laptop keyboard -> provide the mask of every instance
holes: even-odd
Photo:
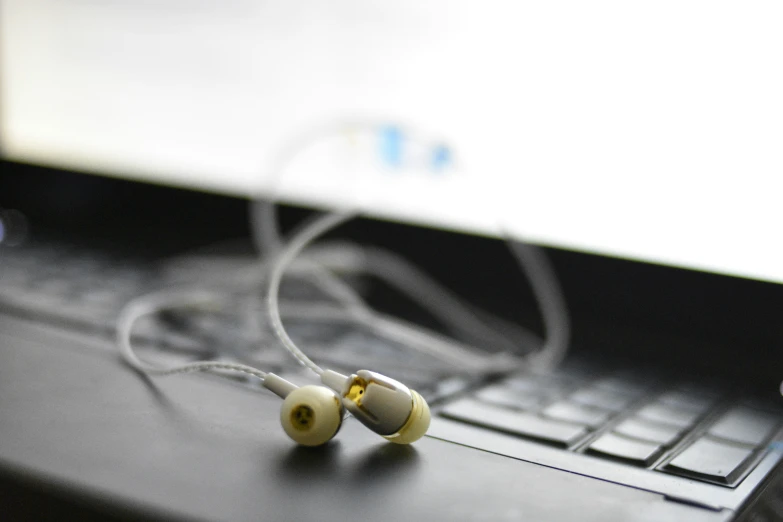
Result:
[[[618,374],[597,376],[581,372],[566,371],[551,375],[527,374],[513,376],[474,391],[444,406],[438,414],[450,419],[558,447],[564,451],[589,455],[660,473],[672,474],[727,487],[736,487],[759,460],[770,440],[780,427],[780,416],[746,403],[731,403],[705,389],[651,382],[640,376]],[[113,331],[118,313],[128,300],[160,287],[163,282],[171,283],[170,277],[161,278],[160,267],[63,247],[37,246],[4,251],[0,264],[0,310],[37,319],[108,333]],[[363,338],[358,349],[365,357],[375,352],[379,361],[397,359],[398,347],[389,347],[377,340]],[[345,359],[352,360],[354,331],[330,341],[325,352],[333,357],[346,350]],[[305,343],[310,326],[303,325],[291,331]],[[420,378],[421,384],[435,382],[424,373]]]
[[[102,252],[54,243],[47,243],[0,250],[0,312],[103,336],[113,337],[119,313],[131,299],[163,288],[199,286],[207,285],[237,294],[232,308],[207,314],[185,312],[169,314],[165,324],[141,321],[133,334],[142,343],[170,350],[174,357],[232,359],[280,372],[294,372],[301,368],[279,345],[274,333],[263,326],[259,287],[251,284],[238,285],[230,278],[240,272],[254,275],[259,271],[253,256],[234,256],[202,257],[195,255],[164,259],[154,262],[117,256]],[[354,371],[356,360],[372,361],[372,367],[388,375],[404,380],[423,393],[433,391],[445,377],[441,363],[436,359],[347,323],[319,323],[287,318],[286,323],[291,338],[304,346],[315,359],[344,372]],[[289,276],[281,289],[281,297],[314,303],[329,301],[308,281]],[[246,376],[238,376],[239,380],[246,381]],[[247,382],[255,386],[255,379]]]
[[[91,330],[113,330],[118,313],[129,300],[150,290],[154,274],[149,265],[142,262],[116,258],[73,247],[40,245],[21,248],[5,249],[0,253],[0,308],[19,314]]]
[[[439,413],[444,417],[561,448],[565,451],[589,455],[651,470],[729,487],[736,487],[759,460],[781,423],[777,414],[740,402],[731,403],[705,389],[657,383],[645,383],[637,377],[614,375],[583,379],[550,375],[525,374],[511,377],[476,390],[444,406]]]

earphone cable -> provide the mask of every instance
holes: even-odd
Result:
[[[300,228],[278,254],[270,269],[267,298],[267,310],[270,323],[275,334],[286,349],[303,365],[320,375],[324,371],[304,353],[289,336],[282,322],[279,301],[280,285],[285,271],[307,246],[324,234],[358,215],[354,210],[320,215]],[[398,320],[393,321],[387,320],[377,314],[370,312],[366,316],[356,317],[359,322],[383,336],[413,347],[418,347],[423,351],[463,370],[476,371],[494,370],[499,360],[478,354],[471,348],[451,339],[447,339],[434,335],[423,329]],[[505,358],[503,364],[509,363]]]
[[[241,373],[253,376],[263,381],[268,373],[244,364],[214,361],[197,361],[170,367],[164,367],[141,360],[135,352],[132,342],[132,330],[136,323],[143,317],[154,315],[163,311],[183,307],[205,306],[217,302],[215,296],[207,292],[201,291],[192,291],[182,292],[165,290],[134,299],[125,306],[119,315],[117,322],[117,341],[122,357],[131,367],[145,374],[161,376],[204,371],[228,371]]]
[[[544,345],[540,351],[531,354],[528,358],[531,364],[535,367],[546,370],[550,370],[557,366],[565,358],[569,346],[571,329],[570,324],[570,317],[563,292],[552,266],[545,253],[537,246],[514,240],[507,236],[506,242],[511,252],[529,281],[543,321],[546,335]]]
[[[309,368],[319,376],[324,370],[304,354],[289,336],[282,322],[279,306],[279,288],[286,269],[302,250],[319,237],[354,217],[357,213],[353,211],[346,211],[323,215],[305,225],[278,254],[270,270],[267,295],[266,299],[267,303],[268,316],[274,333],[286,349],[303,365]]]

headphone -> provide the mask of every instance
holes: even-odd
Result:
[[[356,216],[358,212],[337,212],[323,215],[303,227],[278,253],[270,271],[267,305],[270,322],[280,342],[300,363],[314,371],[320,378],[322,384],[299,387],[279,376],[244,364],[212,361],[200,361],[168,368],[163,368],[143,361],[135,354],[131,341],[131,334],[134,323],[143,316],[154,314],[169,308],[214,303],[214,298],[203,292],[182,293],[166,291],[139,298],[128,303],[119,316],[117,327],[117,340],[123,359],[136,370],[149,375],[165,375],[201,371],[228,371],[245,373],[260,379],[264,387],[283,399],[280,415],[280,422],[286,434],[297,443],[307,446],[318,446],[326,443],[337,435],[347,411],[371,430],[396,444],[409,444],[419,439],[426,433],[430,423],[429,405],[418,392],[391,378],[373,371],[361,370],[349,376],[330,370],[323,370],[303,353],[288,335],[282,323],[278,300],[279,288],[285,270],[308,244],[333,228]],[[402,163],[405,135],[397,126],[382,126],[379,132],[381,155],[387,166],[398,166]],[[440,143],[430,146],[430,168],[438,170],[450,163],[449,149]]]
[[[287,435],[297,443],[307,446],[319,446],[331,440],[339,430],[346,410],[369,429],[396,444],[409,444],[423,437],[430,425],[430,411],[426,402],[418,392],[393,379],[375,372],[362,370],[348,377],[328,369],[321,377],[324,386],[310,385],[299,387],[272,373],[266,375],[262,385],[283,399],[280,414],[280,422]]]
[[[134,370],[151,375],[168,375],[209,370],[225,377],[225,372],[239,372],[260,379],[263,387],[283,399],[279,420],[286,434],[303,446],[318,446],[326,443],[338,433],[347,411],[369,429],[396,444],[410,444],[425,436],[430,424],[430,411],[426,401],[420,394],[401,383],[377,372],[362,370],[348,376],[317,366],[291,339],[283,326],[279,306],[279,289],[285,270],[308,245],[324,234],[360,213],[352,209],[320,215],[304,226],[284,245],[276,245],[276,230],[271,230],[274,260],[270,268],[266,303],[269,321],[281,345],[301,364],[311,370],[320,378],[321,384],[299,387],[279,376],[245,364],[214,361],[198,361],[172,367],[163,367],[143,361],[135,354],[131,341],[132,328],[140,318],[172,308],[214,306],[219,299],[212,292],[195,290],[180,292],[168,290],[133,299],[120,313],[117,324],[117,341],[122,357]],[[540,307],[548,336],[540,351],[528,361],[542,368],[555,366],[565,355],[569,332],[568,315],[557,280],[544,255],[535,248],[509,239],[508,245],[529,279]],[[526,361],[505,352],[491,357],[481,356],[455,342],[444,345],[438,338],[410,327],[386,323],[384,330],[392,338],[420,341],[418,347],[452,364],[456,362],[464,369],[481,372],[507,371]],[[381,133],[383,154],[387,164],[400,165],[403,135],[397,127],[383,127]],[[325,270],[315,270],[322,284],[337,298],[351,297],[350,292]],[[439,170],[451,162],[450,151],[445,145],[430,145],[431,170]],[[265,229],[257,219],[265,215],[263,204],[255,201],[250,208],[254,234]],[[259,246],[265,243],[264,237],[254,238]]]
[[[118,318],[117,339],[121,355],[130,366],[141,373],[160,376],[203,371],[215,372],[223,377],[225,371],[242,373],[260,379],[264,387],[283,399],[280,415],[280,422],[286,434],[297,443],[306,446],[318,446],[326,443],[337,434],[347,411],[368,428],[394,443],[407,444],[414,442],[425,434],[430,424],[430,411],[426,401],[418,392],[393,379],[375,372],[363,370],[349,376],[330,370],[319,370],[322,385],[308,385],[300,387],[279,376],[245,364],[213,361],[198,361],[172,367],[162,367],[142,360],[136,355],[131,342],[132,328],[140,318],[178,307],[199,307],[215,305],[215,295],[205,291],[176,292],[163,291],[135,299],[126,305]]]

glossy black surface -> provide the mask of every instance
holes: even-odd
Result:
[[[41,510],[67,499],[67,504],[125,517],[186,518],[233,520],[593,520],[597,521],[658,520],[714,521],[729,519],[730,511],[717,512],[665,500],[662,496],[427,438],[409,448],[391,445],[352,421],[347,422],[337,441],[321,449],[305,449],[293,446],[277,424],[278,399],[205,376],[182,376],[147,380],[121,365],[112,346],[62,331],[0,317],[0,470],[39,494]]]
[[[399,520],[397,509],[410,501],[409,519],[437,518],[457,506],[460,518],[553,520],[722,519],[730,516],[669,502],[655,495],[433,440],[423,441],[412,466],[405,455],[372,459],[379,440],[347,424],[342,443],[327,452],[311,454],[294,451],[273,422],[278,404],[248,391],[202,377],[180,378],[137,387],[144,380],[116,365],[114,354],[94,355],[92,348],[108,349],[98,341],[67,341],[66,331],[49,334],[0,317],[0,472],[9,483],[43,491],[72,504],[118,513],[196,516],[204,518],[262,519],[331,518],[369,514]],[[646,368],[688,369],[689,376],[726,376],[779,402],[777,390],[783,365],[777,349],[783,341],[782,286],[555,249],[549,250],[574,316],[574,352],[595,354],[598,360],[619,359]],[[32,235],[94,246],[117,254],[156,258],[228,238],[248,236],[245,200],[7,163],[0,178],[0,206],[19,208],[30,218]],[[527,286],[501,241],[361,219],[338,233],[395,249],[471,301],[535,328],[540,326]],[[413,319],[428,321],[413,308],[382,293],[373,301]],[[366,469],[363,479],[350,479],[366,453],[382,470],[393,469],[394,481]],[[287,228],[306,213],[287,208],[282,215]],[[675,401],[664,405],[691,411]],[[299,485],[308,495],[297,495]]]

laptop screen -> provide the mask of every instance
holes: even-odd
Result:
[[[776,1],[745,3],[692,0],[647,3],[597,2],[412,1],[258,2],[250,0],[137,2],[6,0],[0,4],[0,141],[5,158],[243,196],[260,195],[317,207],[352,206],[380,218],[491,236],[509,235],[545,245],[766,280],[783,282],[780,197],[783,161],[783,4]],[[280,153],[298,142],[299,152],[279,171]]]

